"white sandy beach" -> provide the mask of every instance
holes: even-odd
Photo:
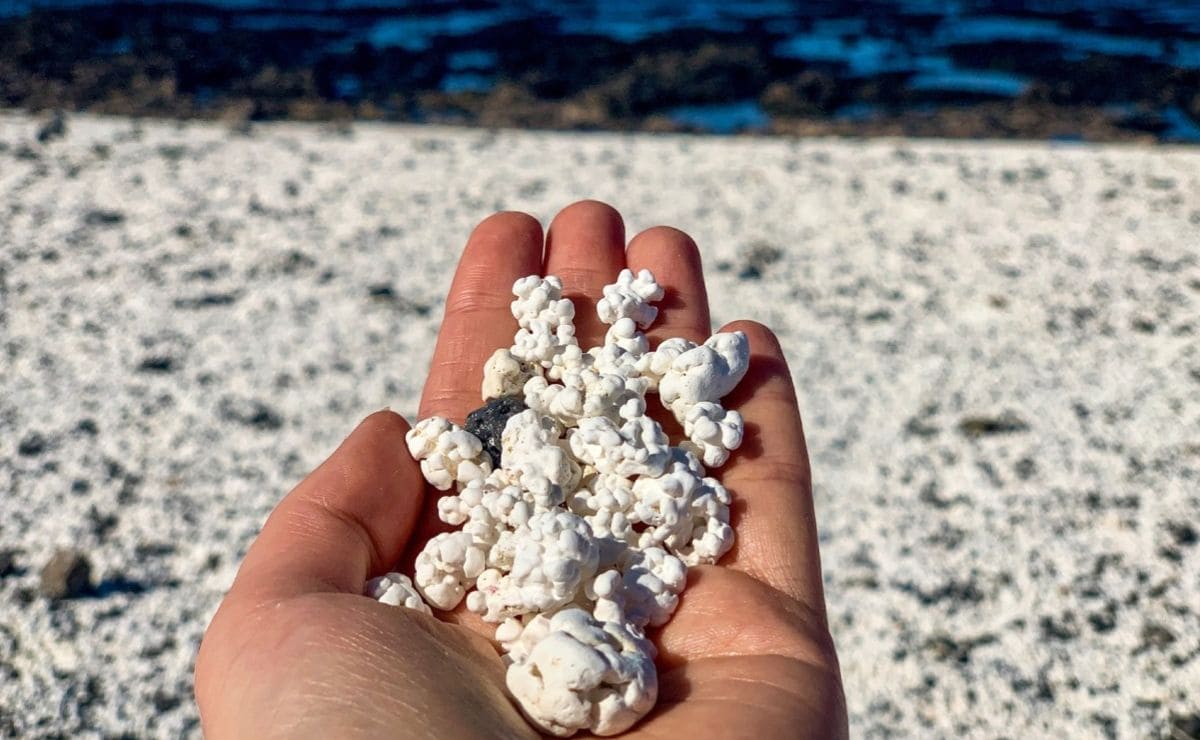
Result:
[[[248,135],[217,124],[72,117],[65,138],[39,144],[35,118],[0,115],[0,550],[15,550],[11,572],[0,571],[0,736],[198,736],[190,673],[202,632],[267,512],[368,413],[386,405],[413,418],[457,254],[472,225],[496,209],[526,210],[544,221],[576,198],[604,199],[626,214],[628,233],[662,222],[688,230],[702,247],[716,323],[750,317],[774,326],[790,356],[811,448],[828,600],[855,737],[1159,737],[1176,717],[1200,712],[1200,160],[1200,149],[530,133],[359,124],[348,130],[287,123],[255,126]],[[55,605],[37,594],[40,567],[61,547],[77,547],[91,558],[97,593]]]

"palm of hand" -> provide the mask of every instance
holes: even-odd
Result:
[[[489,640],[495,627],[460,609],[439,621],[359,596],[364,580],[410,558],[430,534],[441,529],[434,506],[439,492],[427,489],[415,464],[402,451],[406,422],[388,411],[370,416],[328,460],[279,505],[248,555],[237,580],[210,627],[197,662],[197,693],[206,732],[215,737],[280,735],[458,737],[530,736],[534,734],[504,693],[504,665]],[[673,619],[653,636],[659,648],[659,699],[654,711],[628,733],[628,737],[844,737],[846,717],[836,657],[825,622],[807,456],[790,376],[775,338],[759,324],[736,323],[751,339],[752,363],[745,382],[727,401],[747,419],[746,442],[721,472],[735,499],[733,518],[739,542],[718,566],[696,567]],[[709,334],[708,307],[695,245],[681,232],[661,228],[642,233],[625,250],[620,217],[603,205],[585,202],[562,211],[551,227],[543,260],[540,226],[519,214],[499,214],[482,223],[472,236],[455,277],[420,415],[442,414],[459,420],[478,404],[480,367],[494,347],[508,345],[513,332],[506,288],[519,276],[540,272],[560,275],[576,302],[580,343],[590,347],[604,333],[588,313],[603,286],[623,267],[649,267],[668,290],[652,340],[676,335],[701,340]]]

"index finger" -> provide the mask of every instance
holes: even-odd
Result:
[[[436,414],[461,424],[469,412],[481,406],[481,387],[484,363],[496,349],[511,346],[518,325],[511,312],[512,287],[517,278],[540,273],[542,257],[542,230],[537,220],[525,213],[503,212],[492,215],[480,223],[472,233],[461,257],[447,298],[444,316],[421,401],[419,414],[422,419]]]

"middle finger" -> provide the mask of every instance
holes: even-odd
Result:
[[[547,232],[544,268],[544,274],[561,277],[564,287],[564,296],[571,299],[575,305],[576,336],[581,347],[585,349],[601,344],[607,328],[596,315],[596,304],[605,285],[614,282],[620,271],[625,268],[624,224],[618,212],[606,204],[595,201],[581,201],[564,208],[554,219]]]

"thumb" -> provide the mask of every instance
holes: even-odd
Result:
[[[230,592],[253,593],[256,598],[284,598],[310,592],[361,592],[366,578],[383,573],[399,560],[415,525],[424,494],[424,482],[417,463],[408,455],[404,439],[410,425],[400,416],[390,411],[380,411],[366,418],[322,465],[290,492],[273,511],[247,555]]]

